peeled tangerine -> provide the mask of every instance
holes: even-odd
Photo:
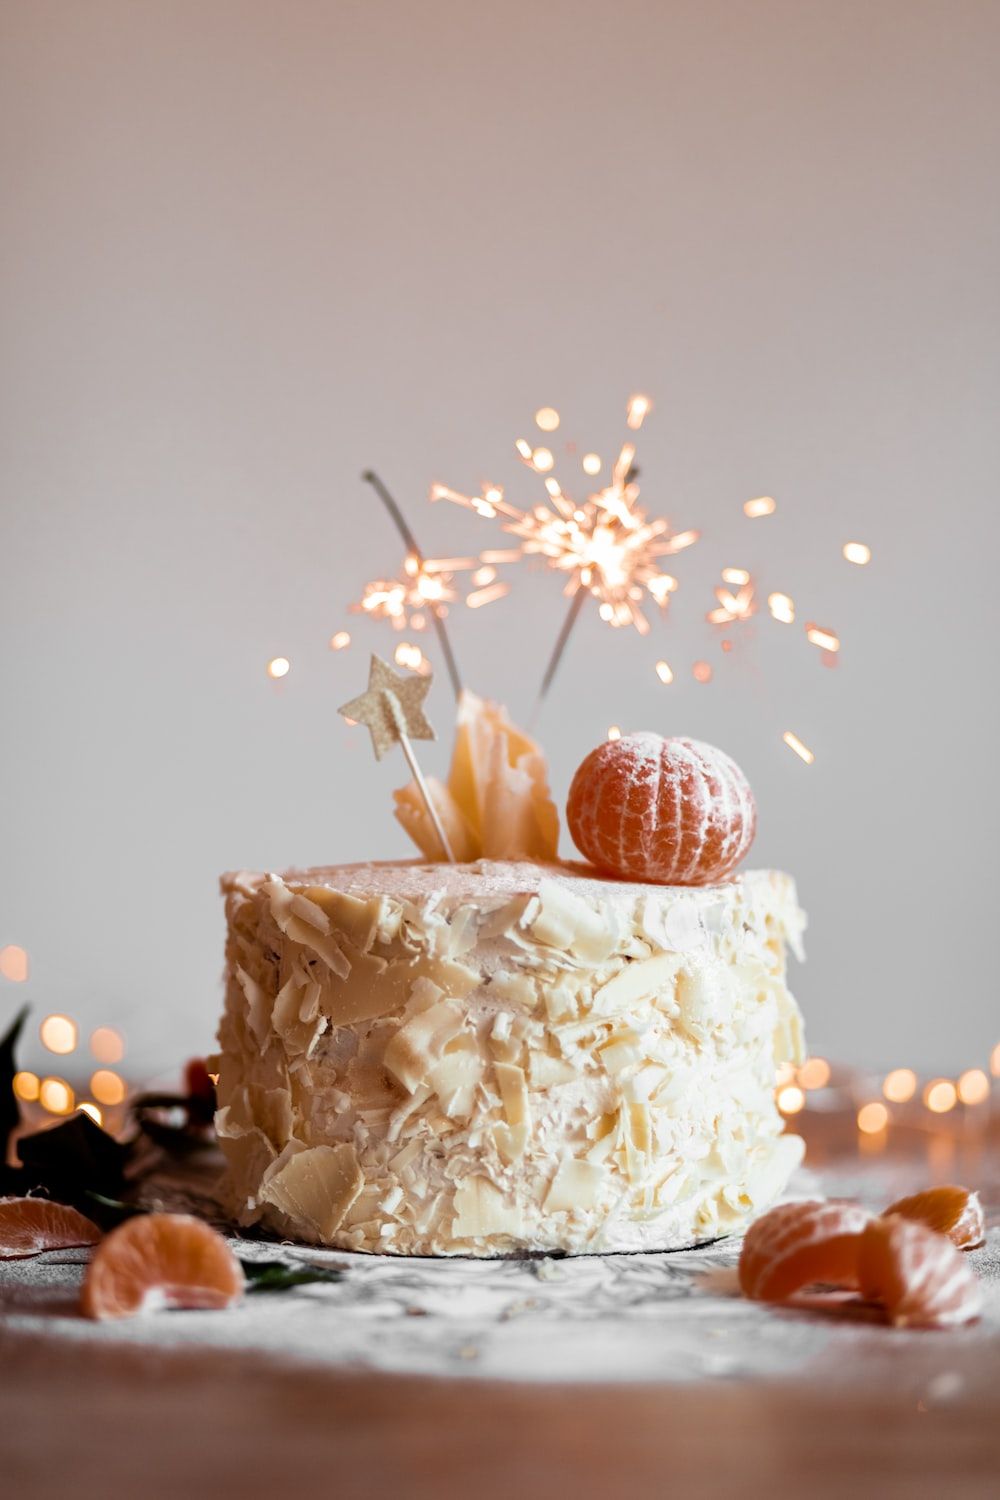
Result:
[[[152,1214],[127,1220],[104,1239],[93,1256],[82,1290],[81,1305],[84,1315],[99,1319],[128,1317],[143,1311],[167,1308],[221,1309],[237,1302],[243,1291],[245,1278],[241,1266],[221,1235],[204,1223],[188,1215]]]
[[[580,852],[597,867],[627,879],[664,884],[707,885],[724,879],[749,850],[756,830],[756,808],[752,792],[741,769],[726,753],[706,743],[642,732],[603,743],[583,760],[572,781],[567,807],[568,828]]]
[[[539,746],[512,723],[501,706],[464,690],[459,701],[455,743],[447,784],[427,777],[428,790],[458,862],[525,857],[541,861],[556,860],[559,829],[557,812],[549,793],[545,757]],[[415,783],[394,793],[397,819],[428,860],[441,861],[444,853]]]
[[[101,1240],[101,1231],[96,1225],[73,1208],[54,1203],[46,1199],[29,1197],[9,1197],[0,1199],[0,1260],[28,1257],[48,1250],[91,1246]]]
[[[960,1250],[973,1250],[985,1242],[985,1219],[978,1194],[958,1185],[940,1186],[899,1200],[885,1210],[885,1216],[894,1215],[922,1224],[944,1235]]]
[[[949,1327],[973,1321],[981,1311],[981,1291],[968,1263],[945,1234],[906,1218],[893,1215],[870,1221],[861,1238],[859,1261],[860,1286],[864,1297],[882,1303],[890,1320],[898,1326]]]
[[[739,1262],[739,1282],[745,1296],[776,1303],[811,1285],[826,1285],[854,1289],[859,1285],[858,1261],[861,1238],[871,1216],[857,1205],[833,1202],[811,1201],[780,1205],[755,1221],[745,1236]]]

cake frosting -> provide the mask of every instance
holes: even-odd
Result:
[[[785,1133],[773,1098],[776,1064],[802,1061],[802,1018],[785,982],[786,947],[799,954],[804,921],[790,876],[751,870],[713,887],[669,887],[605,879],[581,866],[482,860],[464,864],[355,864],[269,874],[240,872],[223,877],[228,930],[225,1012],[220,1030],[218,1132],[237,1218],[298,1240],[353,1250],[416,1255],[609,1252],[680,1248],[739,1230],[779,1195],[802,1155],[802,1141]]]

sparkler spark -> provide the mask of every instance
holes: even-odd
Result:
[[[746,621],[756,612],[755,591],[748,575],[741,570],[726,570],[731,573],[739,571],[743,584],[735,594],[728,589],[717,586],[714,592],[719,605],[707,614],[707,620],[713,624],[727,624],[738,621]]]
[[[366,614],[371,618],[388,620],[396,629],[423,628],[426,622],[423,617],[428,609],[436,611],[439,616],[447,613],[447,606],[461,597],[454,585],[456,571],[477,569],[480,565],[479,557],[461,557],[419,560],[414,554],[407,554],[400,575],[394,578],[373,580],[365,585],[361,599],[350,606],[353,612]]]
[[[745,501],[743,508],[745,515],[749,518],[759,518],[768,516],[774,513],[776,509],[776,502],[772,497],[764,496]]]
[[[786,731],[782,736],[784,743],[808,765],[814,764],[815,754],[791,731]]]
[[[566,575],[565,595],[571,599],[586,590],[597,600],[601,618],[614,627],[632,626],[642,635],[650,628],[641,606],[647,597],[664,610],[678,582],[661,568],[660,560],[697,542],[698,531],[672,532],[666,519],[651,519],[638,503],[639,490],[634,470],[635,448],[631,440],[622,446],[607,485],[578,504],[566,493],[554,475],[545,479],[546,501],[527,509],[510,504],[499,485],[484,486],[481,496],[469,496],[437,482],[431,489],[431,501],[445,499],[490,519],[497,518],[503,529],[519,541],[510,560],[540,557],[551,570]],[[514,445],[523,462],[535,472],[548,475],[555,462],[549,449],[534,448],[523,438]],[[628,403],[627,424],[636,431],[653,405],[647,396],[633,396]],[[601,464],[596,455],[586,454],[582,463],[586,472],[595,473]]]
[[[828,652],[837,652],[840,648],[839,638],[832,632],[811,623],[806,626],[806,635],[810,643],[819,647]]]

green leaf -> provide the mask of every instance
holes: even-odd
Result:
[[[282,1291],[313,1283],[336,1283],[343,1279],[343,1271],[336,1267],[326,1267],[299,1261],[287,1262],[278,1260],[266,1261],[254,1261],[241,1259],[240,1263],[247,1278],[248,1291]]]

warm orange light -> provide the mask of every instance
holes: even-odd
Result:
[[[871,550],[866,544],[855,542],[847,542],[843,548],[843,555],[846,560],[857,565],[865,565],[871,560]]]
[[[748,500],[743,507],[745,515],[750,518],[764,517],[773,514],[776,509],[776,501],[771,497],[764,496]]]
[[[652,409],[653,403],[648,396],[641,394],[635,394],[629,398],[627,410],[627,426],[633,430],[639,430],[645,418]]]
[[[951,1080],[943,1079],[932,1080],[926,1087],[923,1096],[926,1107],[934,1113],[945,1113],[954,1108],[958,1098],[957,1089]]]
[[[16,945],[6,945],[0,949],[0,976],[11,982],[25,982],[28,977],[28,955],[25,949]]]
[[[74,1092],[68,1083],[58,1077],[46,1077],[41,1081],[39,1089],[39,1100],[43,1108],[50,1113],[58,1115],[67,1115],[73,1110],[75,1099]]]
[[[26,1102],[35,1102],[39,1097],[40,1081],[37,1075],[28,1071],[18,1071],[14,1076],[12,1083],[13,1091],[16,1097]]]
[[[616,741],[620,739],[622,731],[620,727],[616,725],[612,725],[608,727],[607,738],[610,741]]]
[[[550,450],[540,446],[533,451],[532,460],[534,468],[542,473],[547,473],[553,468],[554,462],[554,458]]]
[[[656,663],[655,671],[661,683],[668,685],[674,681],[674,674],[668,663],[664,660],[661,660]]]
[[[768,597],[768,605],[772,617],[779,622],[789,624],[794,622],[795,616],[794,603],[790,596],[779,592],[773,592]]]
[[[806,635],[808,640],[825,651],[836,652],[840,650],[840,642],[838,637],[832,632],[812,624],[806,626]]]
[[[857,1124],[859,1131],[867,1135],[877,1135],[885,1129],[889,1120],[889,1112],[885,1105],[879,1101],[872,1101],[862,1106],[857,1113]]]
[[[1000,1077],[1000,1042],[993,1049],[990,1056],[990,1071],[996,1077]]]
[[[702,684],[708,684],[712,679],[713,671],[711,665],[707,662],[702,660],[694,663],[692,669],[692,673],[696,681]]]
[[[284,657],[277,657],[270,660],[267,665],[267,674],[273,679],[279,679],[287,675],[290,670],[290,661]]]
[[[502,581],[498,581],[472,592],[467,596],[466,601],[467,606],[474,609],[482,607],[503,597],[510,592],[509,585]]]
[[[551,407],[544,407],[535,412],[535,422],[539,429],[545,432],[555,431],[560,426],[560,416],[557,410]]]
[[[90,1101],[82,1101],[77,1106],[78,1112],[88,1115],[99,1127],[103,1124],[103,1114],[101,1110],[97,1105]]]
[[[92,1054],[100,1062],[109,1064],[121,1061],[125,1049],[124,1040],[120,1033],[110,1027],[99,1027],[91,1034],[89,1043]]]
[[[809,1057],[797,1071],[797,1080],[800,1086],[806,1090],[822,1089],[829,1083],[831,1072],[830,1064],[824,1059],[820,1057]]]
[[[100,1069],[93,1074],[90,1081],[90,1089],[96,1100],[103,1105],[112,1106],[122,1103],[126,1096],[127,1091],[123,1080],[114,1072],[104,1069]]]
[[[345,630],[342,630],[335,633],[330,639],[329,645],[331,650],[340,651],[345,649],[351,644],[351,633]]]
[[[741,586],[747,585],[750,581],[750,574],[747,570],[738,568],[724,568],[721,574],[723,581],[732,585]]]
[[[53,1014],[44,1018],[39,1029],[40,1038],[47,1050],[59,1055],[68,1055],[75,1050],[78,1040],[78,1029],[76,1023],[65,1015]]]
[[[394,659],[396,664],[408,670],[424,674],[429,670],[429,663],[418,645],[408,642],[402,642],[395,648]]]
[[[587,453],[582,460],[582,466],[585,473],[591,477],[595,476],[600,472],[602,465],[602,461],[599,455],[595,453]]]
[[[533,459],[533,454],[531,445],[524,438],[518,438],[515,442],[515,448],[522,460],[527,463],[531,463]]]
[[[783,1114],[793,1114],[802,1110],[805,1103],[805,1095],[802,1089],[793,1084],[784,1087],[778,1092],[777,1101],[778,1106]]]
[[[700,532],[694,528],[671,535],[667,540],[666,546],[669,553],[676,553],[696,543],[700,537]]]
[[[885,1098],[895,1103],[904,1103],[912,1099],[917,1090],[918,1082],[917,1076],[913,1070],[906,1068],[897,1068],[889,1072],[883,1080],[882,1089]]]
[[[785,744],[789,746],[806,764],[810,765],[814,763],[815,757],[814,753],[791,731],[785,731],[782,737]]]
[[[484,587],[494,582],[497,576],[497,572],[495,567],[488,565],[479,568],[472,575],[472,581],[478,587]]]
[[[982,1069],[970,1069],[963,1073],[958,1080],[957,1089],[958,1096],[962,1103],[968,1105],[977,1105],[984,1102],[990,1096],[991,1086],[987,1075]]]

